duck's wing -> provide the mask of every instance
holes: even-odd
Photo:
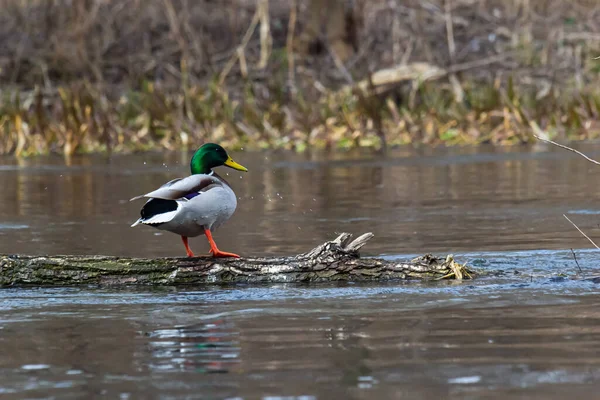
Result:
[[[184,178],[178,178],[166,183],[159,188],[151,192],[129,199],[131,201],[145,197],[148,198],[154,198],[168,200],[175,200],[195,195],[203,191],[210,189],[210,187],[214,185],[223,186],[223,183],[216,176],[201,174],[195,174]]]

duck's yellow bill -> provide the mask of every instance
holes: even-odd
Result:
[[[233,160],[231,157],[227,157],[229,158],[225,161],[224,165],[236,170],[247,172],[248,170],[247,168],[234,161]]]

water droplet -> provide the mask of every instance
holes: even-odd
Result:
[[[78,375],[83,373],[83,371],[75,369],[71,369],[73,370],[69,370],[65,373],[68,375]]]
[[[473,376],[466,376],[448,379],[448,383],[453,384],[472,384],[477,383],[481,381],[481,376],[475,375]]]
[[[27,365],[23,365],[21,368],[25,370],[37,370],[46,369],[50,368],[50,366],[46,364],[25,364]]]

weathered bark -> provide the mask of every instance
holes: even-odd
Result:
[[[360,258],[359,251],[373,235],[369,232],[352,241],[352,235],[345,232],[333,241],[327,242],[306,253],[289,257],[272,257],[229,259],[214,259],[209,257],[144,259],[101,256],[38,256],[0,255],[0,285],[30,284],[39,285],[110,284],[134,284],[173,285],[209,283],[216,284],[238,282],[254,283],[263,282],[311,282],[410,279],[471,278],[472,272],[456,262],[449,256],[443,259],[428,255],[404,262],[370,258]]]

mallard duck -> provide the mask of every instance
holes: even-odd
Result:
[[[195,257],[188,243],[188,238],[205,234],[210,245],[210,252],[213,257],[240,257],[236,254],[220,251],[212,237],[212,232],[229,219],[235,211],[237,204],[236,196],[229,184],[212,169],[223,165],[236,170],[247,172],[247,168],[235,162],[220,145],[212,143],[206,143],[197,150],[192,157],[190,162],[191,176],[175,179],[163,185],[152,192],[132,198],[131,201],[145,197],[150,199],[145,203],[140,212],[141,216],[132,226],[143,224],[175,233],[181,236],[188,257]]]

